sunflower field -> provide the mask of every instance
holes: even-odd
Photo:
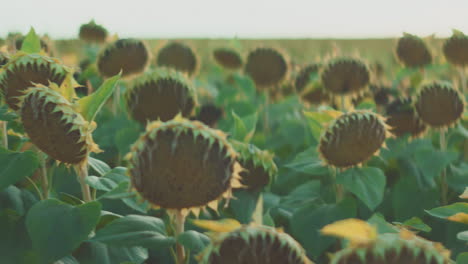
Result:
[[[92,20],[80,27],[77,39],[55,41],[32,30],[28,34],[11,33],[0,41],[0,264],[267,264],[468,264],[468,121],[467,100],[468,36],[457,30],[447,39],[425,38],[406,33],[397,39],[375,40],[145,40],[119,37]]]

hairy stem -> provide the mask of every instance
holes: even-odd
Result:
[[[40,170],[40,174],[42,191],[44,199],[48,199],[49,197],[49,183],[47,171],[46,162],[46,157],[43,155],[41,155],[40,162],[41,162],[40,166],[41,166]]]
[[[448,201],[448,188],[446,171],[445,167],[442,171],[441,178],[441,201],[442,205],[447,205]],[[445,133],[445,129],[442,129],[439,134],[440,136],[440,150],[443,152],[445,152],[447,147],[446,142]]]
[[[5,149],[8,149],[8,134],[7,129],[8,123],[7,121],[3,121],[2,123],[1,121],[2,133],[2,144]]]
[[[85,202],[89,202],[92,201],[92,198],[89,186],[88,185],[85,180],[88,175],[88,163],[87,158],[85,161],[81,163],[74,166],[75,169],[77,173],[78,180],[81,186],[82,196],[82,197]]]
[[[180,234],[184,232],[185,218],[187,217],[182,213],[181,209],[176,211],[175,220],[175,237],[177,238]],[[185,262],[185,251],[183,245],[182,245],[178,243],[176,245],[176,263],[179,264],[184,264]]]

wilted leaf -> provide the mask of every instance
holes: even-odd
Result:
[[[460,203],[456,203],[446,206],[444,206],[425,211],[433,216],[440,218],[446,219],[451,221],[458,222],[466,224],[468,224],[468,203],[458,202]]]
[[[351,218],[353,219],[348,219],[337,221],[331,224],[326,225],[321,229],[321,233],[325,235],[334,236],[347,239],[353,244],[365,244],[371,242],[377,238],[377,232],[376,228],[372,226],[365,221],[359,219]]]
[[[192,220],[192,223],[197,226],[210,231],[217,232],[230,232],[241,227],[241,224],[235,219],[224,219],[216,221],[212,220],[198,220],[194,219],[196,220]]]

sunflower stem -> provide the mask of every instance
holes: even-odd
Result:
[[[446,169],[445,167],[442,171],[441,178],[441,201],[442,205],[447,205],[448,201],[448,187],[447,180]],[[440,143],[440,150],[445,153],[447,146],[445,135],[445,129],[443,129],[439,131],[440,139],[439,137]]]
[[[78,180],[81,186],[82,195],[84,202],[88,202],[92,201],[92,198],[89,186],[86,182],[86,180],[85,180],[88,175],[88,163],[87,159],[81,163],[74,166],[75,169],[77,173]]]
[[[340,104],[341,110],[342,112],[346,112],[345,105],[345,96],[343,95],[340,96],[340,100],[341,106]]]
[[[178,236],[184,232],[184,228],[186,215],[182,213],[181,209],[176,211],[175,220],[175,234],[176,240]],[[185,262],[185,251],[183,245],[177,242],[176,247],[176,264],[184,264]]]
[[[8,130],[7,132],[8,123],[7,121],[3,121],[2,123],[1,121],[2,133],[2,143],[4,148],[7,149],[8,149]]]
[[[464,67],[462,67],[459,72],[460,72],[460,79],[461,87],[461,91],[463,94],[467,92],[467,86],[466,71]]]
[[[337,168],[333,168],[331,169],[332,177],[334,182],[334,186],[336,197],[336,201],[337,203],[342,201],[344,196],[344,192],[343,187],[341,184],[337,183],[337,178],[338,170]]]
[[[113,100],[112,109],[112,113],[115,115],[113,116],[117,115],[118,110],[120,103],[120,86],[118,85],[115,90],[113,94]]]
[[[46,159],[45,155],[41,155],[40,160],[40,166],[41,166],[40,170],[41,186],[44,200],[49,198],[49,183],[46,164]]]
[[[33,180],[29,177],[26,177],[26,178],[33,187],[39,196],[40,200],[44,200],[44,198],[41,191],[40,190]]]
[[[257,200],[256,208],[253,214],[252,219],[255,224],[262,225],[263,223],[263,198],[262,193],[260,193]]]

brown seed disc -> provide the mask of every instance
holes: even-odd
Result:
[[[358,60],[350,58],[337,58],[328,63],[325,69],[322,71],[321,78],[324,88],[327,92],[338,95],[353,94],[357,93],[366,88],[370,80],[369,72],[366,65],[362,62]]]
[[[20,101],[19,97],[21,97],[27,88],[31,87],[33,83],[38,84],[48,85],[50,82],[55,83],[60,86],[66,77],[66,71],[64,67],[58,64],[49,58],[38,55],[31,54],[29,55],[25,55],[14,59],[4,66],[4,71],[0,73],[0,89],[5,97],[7,103],[11,109],[18,110]]]
[[[425,85],[421,88],[416,101],[415,106],[418,116],[423,122],[432,127],[441,128],[450,126],[459,120],[462,116],[464,109],[464,102],[459,92],[452,87],[450,83],[444,82],[434,82]]]
[[[400,137],[406,134],[410,134],[414,137],[421,135],[426,130],[426,126],[423,123],[417,116],[415,110],[413,106],[410,97],[406,99],[398,99],[394,101],[387,107],[386,112],[387,118],[386,123],[390,126],[389,131],[394,135]]]
[[[153,72],[150,72],[141,77],[142,81],[137,79],[135,84],[128,91],[126,95],[126,100],[129,111],[133,118],[143,124],[145,124],[149,121],[161,120],[162,121],[167,121],[173,118],[180,113],[183,117],[188,117],[193,111],[195,104],[194,90],[182,76],[174,71],[168,71],[164,69],[159,69]]]
[[[207,125],[211,127],[215,126],[217,122],[221,119],[224,113],[222,108],[218,107],[213,104],[206,104],[201,106],[200,110],[196,118],[196,120],[200,121]]]
[[[310,263],[304,255],[303,249],[288,235],[284,233],[281,234],[271,229],[263,227],[245,227],[227,234],[217,247],[217,249],[210,252],[209,260],[201,263],[218,264],[250,264],[254,263],[263,264],[301,264]]]
[[[401,62],[403,64],[407,67],[421,67],[431,63],[432,61],[432,56],[429,50],[423,40],[416,36],[408,34],[406,34],[398,40],[396,49],[396,53],[398,58]]]
[[[231,156],[231,147],[215,135],[215,131],[198,122],[178,121],[169,121],[154,128],[150,125],[147,132],[134,146],[132,156],[130,173],[133,185],[143,198],[155,205],[168,209],[182,209],[206,206],[209,202],[219,199],[226,191],[230,190],[231,182],[236,166],[235,156]]]
[[[326,130],[320,139],[319,150],[322,156],[328,164],[336,167],[343,168],[359,165],[367,160],[379,150],[385,141],[387,133],[385,125],[375,113],[359,111],[361,112],[352,112],[344,114],[336,119]]]
[[[306,66],[300,70],[300,71],[295,79],[295,83],[296,91],[300,94],[306,87],[310,82],[310,76],[313,74],[318,74],[319,69],[319,65],[317,64],[312,64]]]
[[[97,24],[93,21],[89,22],[89,23],[81,25],[79,31],[79,38],[87,42],[94,43],[104,43],[106,40],[108,33],[106,29],[102,26]]]
[[[285,79],[287,74],[288,68],[287,62],[283,55],[276,50],[269,48],[257,48],[249,53],[245,67],[246,74],[250,76],[253,80],[257,87],[267,87],[274,86],[278,84],[284,79]]]
[[[384,106],[388,104],[392,97],[392,90],[388,87],[383,86],[379,86],[371,85],[370,88],[371,93],[372,91],[373,98],[376,105]]]
[[[468,36],[461,34],[455,34],[446,41],[443,46],[443,51],[446,59],[451,63],[455,65],[463,67],[468,66]]]
[[[242,59],[239,53],[232,49],[224,48],[218,48],[213,51],[213,56],[216,62],[223,67],[227,69],[234,70],[236,70],[242,67],[243,63],[242,64]]]
[[[171,42],[162,48],[158,53],[157,57],[156,62],[158,66],[163,66],[175,69],[182,72],[186,73],[190,76],[196,72],[197,68],[197,57],[194,51],[188,46],[182,43],[176,42]]]
[[[72,120],[78,119],[84,122],[84,119],[77,113],[72,116],[69,114],[74,112],[70,104],[64,104],[66,100],[57,93],[47,91],[48,87],[36,87],[25,95],[21,110],[21,116],[25,131],[33,143],[42,151],[54,159],[69,164],[77,164],[83,161],[87,156],[88,152],[85,137],[78,128],[72,128],[75,124]]]
[[[241,166],[246,170],[241,172],[241,178],[242,176],[241,183],[246,186],[248,191],[254,192],[259,191],[270,183],[270,177],[268,172],[261,166],[256,166],[252,160],[249,160],[245,162],[241,162]]]
[[[150,55],[146,46],[142,41],[134,39],[120,39],[109,45],[98,57],[97,63],[98,69],[101,75],[107,78],[116,75],[122,70],[122,77],[126,77],[144,72],[144,71],[148,65]]]

